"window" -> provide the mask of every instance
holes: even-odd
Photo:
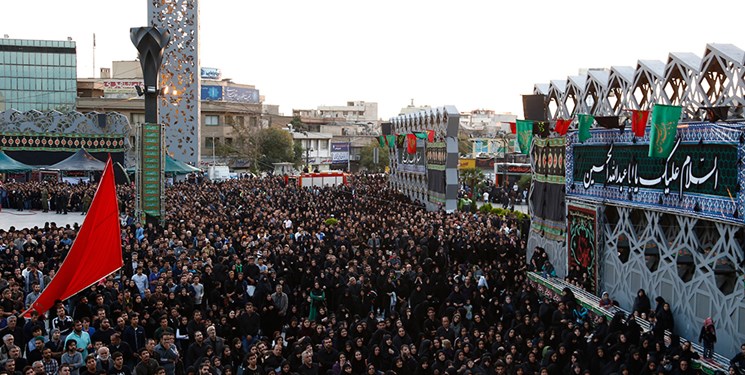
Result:
[[[141,124],[145,123],[145,117],[144,113],[132,113],[131,116],[131,124]]]
[[[205,137],[205,148],[207,148],[212,149],[217,141],[217,137]]]
[[[226,137],[225,140],[225,145],[230,146],[232,146],[233,142],[233,139],[229,137]]]
[[[328,148],[328,141],[324,140],[319,140],[319,149],[322,150],[327,150]]]
[[[219,124],[219,116],[213,115],[206,115],[205,118],[205,125],[208,126],[218,126]]]

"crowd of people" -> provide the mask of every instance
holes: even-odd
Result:
[[[49,311],[26,320],[18,316],[48,284],[71,246],[78,227],[58,227],[51,222],[39,227],[0,231],[0,291],[0,373],[30,375],[133,374],[137,375],[376,374],[690,374],[693,354],[688,343],[677,343],[653,333],[642,333],[633,316],[628,319],[581,316],[570,290],[558,302],[541,298],[526,279],[526,225],[507,215],[429,212],[388,187],[384,176],[356,175],[348,186],[299,188],[278,178],[248,178],[215,183],[192,181],[176,184],[166,190],[167,212],[163,226],[136,223],[131,217],[132,203],[131,187],[118,188],[122,207],[122,247],[125,263],[121,271]]]
[[[18,211],[31,210],[39,210],[43,212],[54,211],[58,214],[66,214],[70,211],[85,213],[90,205],[97,185],[86,180],[76,184],[46,180],[48,181],[10,182],[0,185],[0,208],[10,209]],[[126,185],[121,186],[127,190]]]

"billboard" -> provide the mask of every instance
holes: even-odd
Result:
[[[221,72],[218,68],[202,67],[200,69],[200,77],[203,79],[208,79],[219,80],[221,77]]]
[[[463,158],[459,160],[458,170],[467,169],[471,169],[476,167],[475,160],[476,159],[470,158]]]
[[[331,160],[332,164],[345,164],[349,162],[349,142],[340,143],[336,143],[332,142],[331,145]]]
[[[224,95],[225,101],[234,102],[254,104],[260,104],[260,99],[259,90],[251,88],[232,87],[226,86],[224,91]]]
[[[140,80],[103,80],[103,87],[104,97],[109,98],[128,98],[132,97],[137,96],[137,92],[135,86],[139,86],[144,88],[144,82]]]
[[[200,95],[201,100],[214,100],[212,101],[222,100],[223,96],[223,87],[215,85],[202,85],[201,88],[201,97]]]

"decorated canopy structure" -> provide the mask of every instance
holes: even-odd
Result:
[[[17,161],[6,155],[4,151],[0,151],[0,173],[22,173],[32,171],[33,167]]]
[[[194,172],[200,171],[200,169],[187,164],[178,160],[174,159],[168,155],[164,158],[166,159],[165,164],[165,173],[182,174],[186,174]]]
[[[74,154],[60,162],[49,166],[49,169],[53,169],[63,171],[101,171],[105,168],[105,163],[95,158],[84,149],[80,149]]]

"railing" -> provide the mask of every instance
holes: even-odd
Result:
[[[560,295],[564,288],[569,288],[574,294],[578,303],[584,307],[594,315],[603,315],[610,319],[618,312],[623,312],[625,316],[629,316],[629,312],[615,306],[607,309],[599,307],[600,298],[585,290],[564,281],[558,278],[545,278],[534,272],[528,272],[528,279],[539,286],[538,291],[544,293],[548,292],[544,289],[550,289],[551,293],[556,295]],[[729,360],[720,354],[714,353],[711,361],[707,361],[700,359],[694,361],[694,366],[706,374],[712,375],[719,371],[727,372],[729,365]],[[646,320],[637,317],[636,321],[645,333],[651,330],[651,324]],[[693,349],[703,357],[703,348],[694,342],[695,340],[690,340]],[[665,335],[670,337],[671,331],[666,331]]]

